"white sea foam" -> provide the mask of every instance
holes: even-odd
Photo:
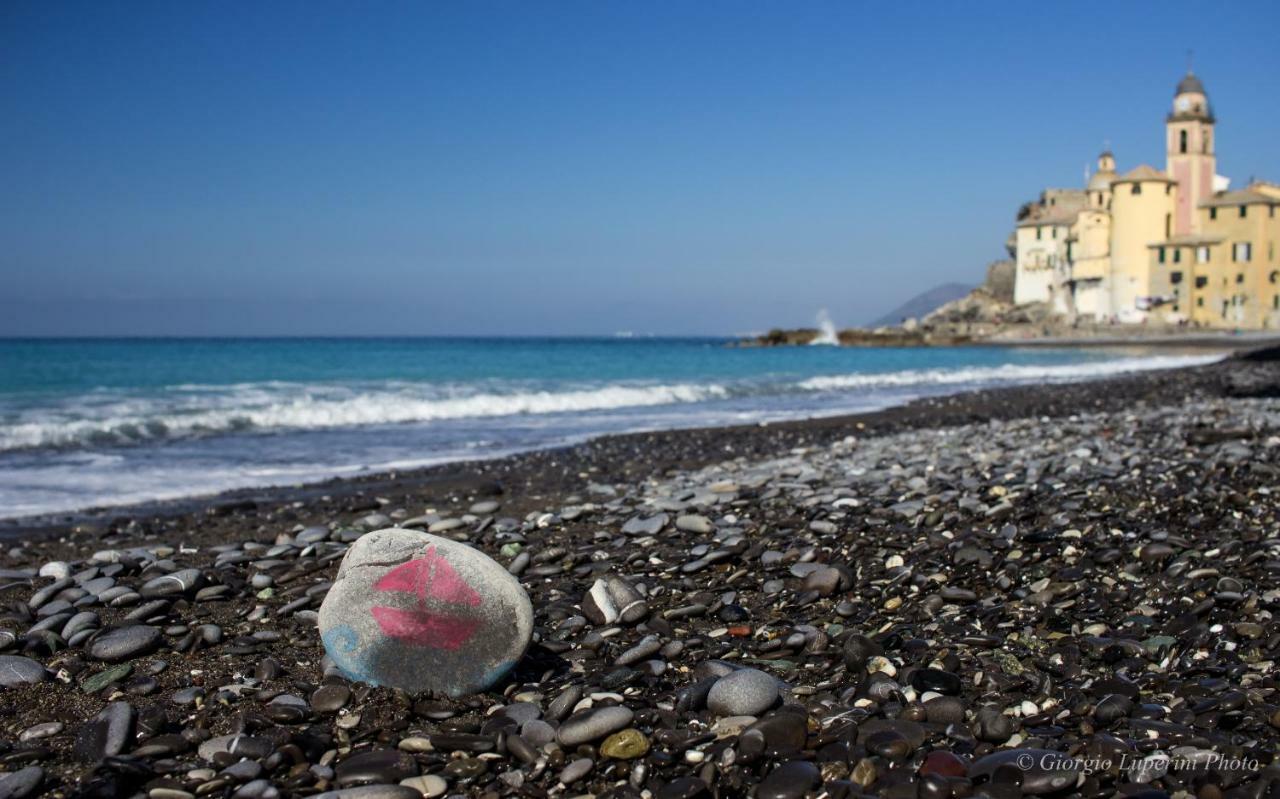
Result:
[[[864,388],[882,388],[939,385],[976,385],[1002,383],[1062,382],[1095,378],[1137,371],[1177,368],[1207,364],[1222,359],[1221,355],[1161,356],[1081,363],[1050,365],[1023,365],[1007,364],[989,367],[939,368],[877,373],[859,373],[813,377],[799,382],[798,387],[804,390],[817,391]]]
[[[697,402],[727,395],[727,389],[717,384],[618,385],[573,390],[468,393],[458,389],[356,390],[338,387],[239,386],[235,392],[124,399],[60,412],[56,410],[0,428],[0,451],[93,444],[127,444],[156,439],[242,431],[302,430],[529,414],[549,414]]]

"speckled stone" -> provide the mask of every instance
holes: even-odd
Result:
[[[357,681],[403,689],[411,693],[438,691],[455,697],[483,690],[498,681],[523,655],[532,634],[533,611],[527,595],[516,579],[486,555],[464,544],[418,531],[390,528],[366,534],[351,546],[319,611],[319,628],[327,654],[347,677]]]
[[[600,748],[600,752],[605,756],[621,760],[627,760],[641,757],[649,751],[650,743],[647,737],[641,732],[633,728],[629,728],[610,735],[603,743]]]
[[[771,675],[755,669],[740,669],[722,677],[712,686],[707,698],[707,706],[715,713],[728,716],[745,715],[758,715],[773,705],[778,700],[778,681]]]

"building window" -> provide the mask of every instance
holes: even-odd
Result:
[[[1179,152],[1184,154],[1187,152],[1188,138],[1186,129],[1179,132]]]
[[[1273,309],[1280,309],[1280,295],[1273,295]]]
[[[1165,247],[1158,247],[1158,262],[1162,264],[1165,263],[1166,257]]]
[[[1195,285],[1197,289],[1204,288],[1207,284],[1207,276],[1197,276],[1195,279]]]
[[[1165,235],[1164,233],[1166,239],[1171,236],[1171,214],[1166,214],[1165,221]]]
[[[1171,284],[1176,285],[1180,284],[1182,282],[1183,274],[1181,271],[1174,271],[1170,273],[1170,280]]]
[[[1141,183],[1134,183],[1132,187],[1131,194],[1136,195],[1141,194]]]
[[[1208,263],[1210,256],[1210,248],[1207,246],[1199,246],[1196,251],[1197,255],[1196,259],[1197,263]]]
[[[1236,277],[1236,283],[1241,285],[1244,281],[1244,273],[1238,273]]]
[[[1241,205],[1239,209],[1239,218],[1247,218],[1247,205]]]
[[[1180,308],[1179,304],[1175,303],[1172,307],[1173,312],[1177,313],[1178,311],[1179,313]]]
[[[1036,239],[1039,240],[1042,238],[1042,230],[1039,226],[1036,229]]]
[[[1180,248],[1175,248],[1173,252],[1173,263],[1180,263],[1180,252],[1181,252]]]
[[[1196,303],[1197,307],[1204,307],[1204,298],[1202,297],[1198,297]]]
[[[1269,281],[1273,284],[1277,283],[1277,279],[1280,278],[1280,272],[1276,271],[1272,271],[1269,276]]]
[[[1209,216],[1211,220],[1217,220],[1217,208],[1212,206],[1209,210]]]
[[[1057,238],[1058,231],[1058,227],[1054,227],[1052,228],[1051,229],[1051,237],[1055,239]]]
[[[1233,247],[1233,262],[1249,262],[1251,259],[1251,242],[1236,242]]]

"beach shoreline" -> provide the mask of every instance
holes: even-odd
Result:
[[[1223,351],[1225,362],[1038,386],[1025,384],[924,397],[873,411],[768,422],[593,435],[577,443],[532,449],[488,458],[459,460],[406,470],[381,470],[290,485],[263,485],[181,497],[0,519],[0,540],[35,535],[107,531],[140,519],[154,520],[224,515],[300,502],[342,502],[383,492],[464,491],[485,481],[520,480],[523,473],[536,471],[558,458],[595,462],[602,454],[648,447],[661,454],[659,463],[687,466],[706,462],[696,453],[729,446],[755,456],[813,442],[828,442],[844,434],[877,435],[906,426],[913,429],[945,426],[981,418],[1014,418],[1018,415],[1061,415],[1076,407],[1104,407],[1089,399],[1096,385],[1107,384],[1105,404],[1123,397],[1146,395],[1152,385],[1177,386],[1176,391],[1221,391],[1230,378],[1232,356],[1266,349],[1242,347]],[[1076,404],[1052,400],[1040,391],[1076,397]],[[1022,346],[1010,342],[990,346]]]

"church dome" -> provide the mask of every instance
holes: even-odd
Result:
[[[1090,177],[1087,185],[1087,189],[1092,191],[1109,190],[1116,177],[1115,171],[1097,171]]]
[[[1198,77],[1189,71],[1184,78],[1179,82],[1176,88],[1175,96],[1183,94],[1196,93],[1203,95],[1207,94],[1203,85]]]

